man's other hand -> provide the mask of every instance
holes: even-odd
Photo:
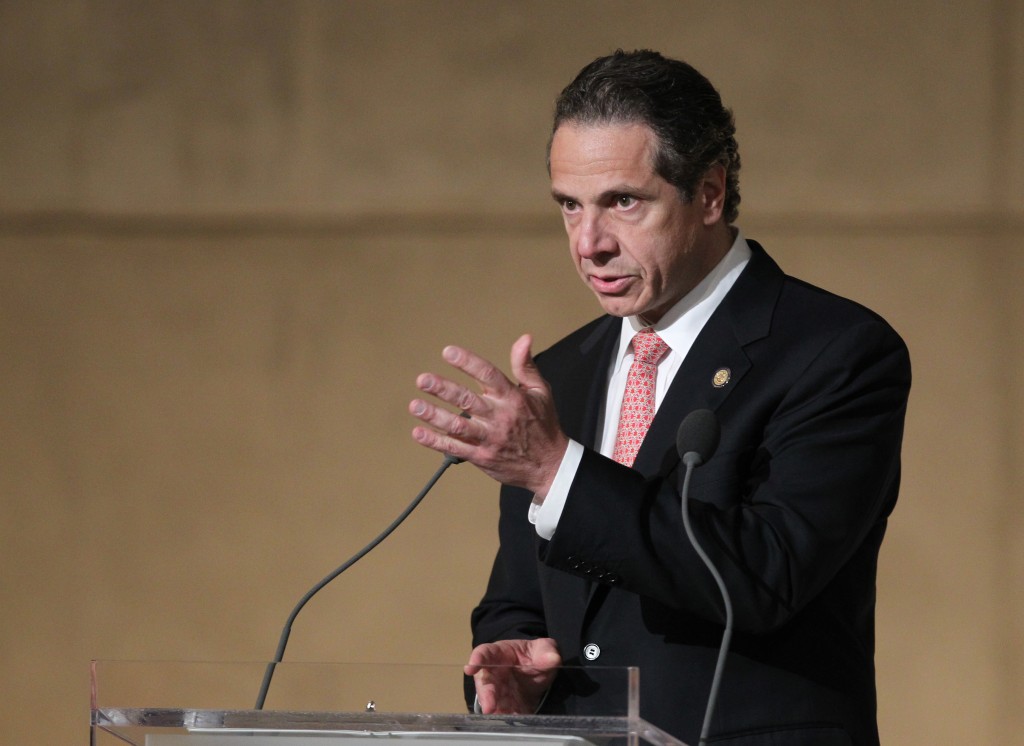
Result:
[[[466,674],[474,678],[478,705],[483,714],[534,714],[542,701],[555,676],[557,668],[561,665],[561,658],[554,640],[549,637],[530,640],[506,640],[477,646],[472,652],[468,663],[464,669]]]

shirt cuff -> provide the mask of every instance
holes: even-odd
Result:
[[[571,439],[547,495],[539,503],[536,499],[531,503],[528,513],[528,519],[535,527],[537,534],[545,540],[550,540],[553,536],[562,512],[571,486],[584,453],[584,447],[579,443]]]

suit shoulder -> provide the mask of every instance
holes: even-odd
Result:
[[[883,338],[902,341],[892,328],[880,315],[861,304],[786,273],[757,242],[747,239],[753,253],[749,262],[722,303],[717,313],[730,320],[734,332],[742,344],[772,339],[772,344],[798,344],[804,349],[823,344],[847,331],[858,328]]]
[[[864,326],[874,327],[881,334],[899,339],[899,335],[887,320],[875,311],[856,301],[820,287],[801,279],[786,275],[780,292],[776,309],[777,320],[781,323],[798,326],[810,331],[819,330],[825,333],[838,332],[851,327]]]

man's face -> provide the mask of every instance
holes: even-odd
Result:
[[[654,323],[708,273],[724,254],[720,221],[723,186],[717,185],[713,174],[698,186],[694,199],[686,203],[674,186],[655,173],[652,162],[657,140],[651,128],[641,124],[580,125],[569,122],[560,126],[553,137],[550,153],[551,192],[561,207],[573,260],[584,283],[594,292],[605,312],[617,316],[640,315],[647,324]]]

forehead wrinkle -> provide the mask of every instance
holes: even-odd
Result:
[[[632,168],[641,163],[653,171],[654,159],[658,143],[654,132],[646,125],[635,123],[627,124],[600,124],[596,125],[566,124],[559,128],[552,140],[553,146],[560,133],[572,138],[574,143],[573,151],[575,163],[592,164],[599,168],[607,168],[604,164],[623,163],[618,168]],[[549,156],[551,166],[557,161],[566,162],[566,157],[554,159],[554,146]],[[634,138],[633,133],[639,133],[640,137]],[[629,146],[625,152],[623,146]]]
[[[562,136],[552,149],[550,164],[553,197],[558,201],[565,199],[579,201],[579,190],[598,190],[594,200],[607,200],[616,195],[627,194],[639,195],[652,193],[652,181],[658,180],[653,165],[653,149],[655,145],[652,132],[647,126],[631,124],[589,126],[565,125],[558,131]]]

